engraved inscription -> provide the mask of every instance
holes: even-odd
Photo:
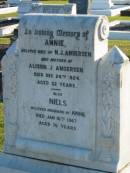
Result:
[[[19,65],[19,88],[20,92],[19,103],[20,101],[19,108],[23,113],[20,119],[26,129],[28,128],[28,122],[30,125],[30,129],[25,135],[25,131],[21,127],[19,131],[21,137],[22,136],[28,138],[36,139],[61,144],[75,146],[79,147],[80,146],[91,149],[94,144],[93,137],[91,140],[89,131],[94,125],[93,117],[95,112],[94,107],[87,106],[93,104],[94,92],[91,81],[95,81],[94,73],[89,73],[92,69],[94,72],[93,59],[93,51],[90,40],[92,39],[91,31],[91,27],[86,25],[82,28],[70,27],[66,27],[60,22],[59,27],[55,22],[54,27],[47,23],[42,26],[29,27],[29,25],[25,25],[22,30],[22,34],[20,48],[21,63]],[[83,131],[87,131],[85,137],[81,135]],[[35,134],[35,129],[40,132]],[[24,38],[24,43],[21,42]],[[77,20],[75,24],[77,25]],[[28,97],[24,96],[28,95]]]

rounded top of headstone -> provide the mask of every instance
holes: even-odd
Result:
[[[99,28],[99,36],[101,40],[104,40],[108,38],[109,34],[109,29],[108,20],[105,16],[104,19],[103,17],[100,25]]]

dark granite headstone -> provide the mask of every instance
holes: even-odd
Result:
[[[91,0],[69,0],[69,3],[76,3],[77,5],[77,14],[87,14],[88,12],[88,8],[90,4]]]
[[[130,10],[123,10],[125,11],[121,11],[121,16],[130,16]]]

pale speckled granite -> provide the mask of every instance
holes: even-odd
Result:
[[[130,160],[130,141],[128,137],[130,136],[130,108],[129,104],[130,96],[130,64],[128,59],[116,46],[108,52],[108,42],[107,37],[109,32],[107,19],[104,17],[80,15],[75,16],[69,15],[54,15],[30,14],[24,16],[20,22],[18,39],[7,52],[2,61],[3,67],[4,96],[5,110],[6,115],[5,122],[5,139],[4,152],[36,159],[52,161],[59,163],[87,168],[80,171],[89,173],[88,168],[93,170],[95,169],[108,172],[115,172],[123,168]],[[54,172],[62,171],[65,172],[63,167],[59,165]],[[71,169],[67,165],[68,172],[77,172]],[[71,71],[74,67],[82,70],[80,71]],[[71,51],[76,53],[66,53]],[[77,78],[72,80],[72,76]],[[69,83],[71,87],[65,85]],[[66,34],[68,30],[70,35]],[[61,30],[64,35],[60,34]]]
[[[8,154],[1,154],[0,157],[0,173],[62,173],[60,172],[65,173],[107,173],[109,172],[95,171],[97,170],[88,169],[84,169],[76,167],[69,166],[60,164],[61,165],[54,163],[46,162],[33,159],[27,158],[22,157]]]
[[[111,8],[112,6],[113,5],[111,0],[93,0],[91,5],[91,9],[99,10],[103,9],[107,9],[106,10]]]
[[[53,14],[66,14],[64,15],[69,14],[76,15],[77,13],[77,11],[76,4],[70,4],[70,3],[63,5],[48,5],[38,2],[26,1],[22,1],[19,3],[18,10],[19,17],[21,17],[25,14],[30,13],[46,13],[50,14],[48,13]]]

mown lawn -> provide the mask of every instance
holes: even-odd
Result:
[[[116,45],[117,46],[130,58],[130,41],[126,40],[109,40],[109,48],[110,48]],[[116,20],[129,20],[130,22],[130,17],[126,16],[115,16],[113,17],[108,17],[108,18],[110,22]]]
[[[116,45],[117,46],[130,58],[130,41],[124,40],[109,40],[109,49]]]
[[[0,19],[3,19],[11,17],[15,17],[19,14],[17,13],[11,13],[9,14],[4,14],[0,15]]]
[[[115,16],[111,17],[108,17],[108,18],[110,22],[116,20],[130,20],[130,17],[126,16]]]
[[[10,44],[10,38],[8,37],[3,37],[5,38],[1,37],[0,38],[0,45],[3,44]]]

